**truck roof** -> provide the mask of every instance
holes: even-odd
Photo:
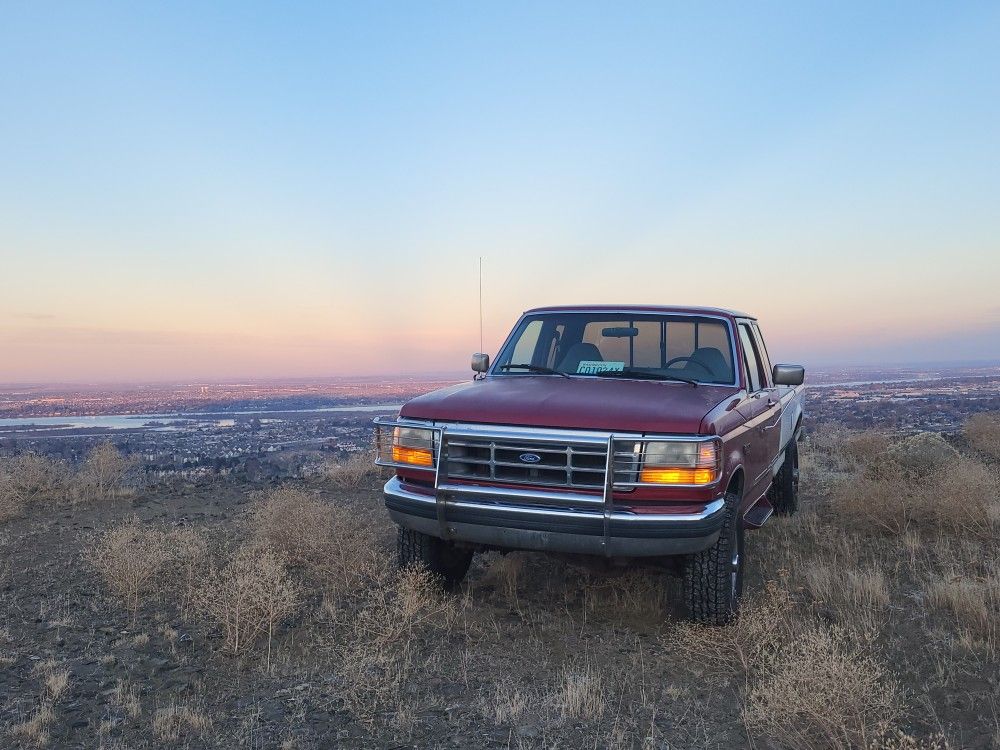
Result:
[[[623,305],[572,305],[537,307],[524,312],[530,314],[554,312],[617,312],[656,313],[683,313],[717,315],[727,317],[755,319],[757,317],[739,311],[721,308],[692,306],[654,305],[646,305],[627,304]]]

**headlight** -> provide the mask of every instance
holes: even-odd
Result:
[[[645,443],[643,460],[639,479],[641,483],[665,485],[707,485],[716,481],[720,475],[721,459],[718,441],[714,440],[705,441],[652,441]]]
[[[393,429],[392,450],[392,459],[395,463],[426,467],[432,467],[434,463],[434,438],[436,433],[432,430],[398,426]]]

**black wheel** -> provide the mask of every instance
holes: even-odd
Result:
[[[415,566],[422,566],[441,580],[444,587],[450,590],[454,588],[462,581],[468,570],[474,553],[470,550],[463,550],[438,538],[405,528],[399,526],[397,543],[398,563],[400,568]]]
[[[774,480],[768,494],[768,499],[777,514],[782,515],[790,515],[796,512],[798,508],[799,470],[799,463],[797,443],[793,440],[786,449],[785,458],[780,470]]]
[[[731,622],[737,614],[743,587],[743,571],[745,563],[743,523],[738,516],[739,497],[734,493],[728,493],[726,499],[727,512],[718,540],[711,548],[686,556],[684,570],[684,592],[691,619],[704,624],[721,625]]]

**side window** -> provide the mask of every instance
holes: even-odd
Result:
[[[747,370],[748,384],[750,393],[761,390],[761,383],[759,363],[752,340],[752,335],[748,326],[741,323],[739,326],[739,333],[743,349],[745,362]]]
[[[754,322],[752,327],[754,332],[757,345],[757,351],[759,355],[762,367],[762,373],[765,383],[768,387],[772,385],[771,378],[772,367],[767,350],[766,345],[763,338],[758,324]]]

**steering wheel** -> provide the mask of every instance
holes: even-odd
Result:
[[[668,369],[674,364],[680,362],[689,362],[695,364],[699,367],[711,378],[715,379],[715,373],[706,366],[706,365],[690,356],[680,356],[672,359],[667,362],[663,368]]]

